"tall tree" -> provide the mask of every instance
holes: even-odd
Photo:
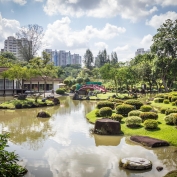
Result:
[[[156,54],[156,59],[154,63],[156,69],[154,69],[159,71],[159,75],[162,81],[164,87],[166,91],[168,91],[168,87],[167,83],[168,79],[168,75],[171,68],[175,63],[176,65],[177,55],[177,20],[173,21],[169,19],[164,22],[157,30],[157,34],[153,36],[153,43],[151,47],[151,51]]]
[[[29,61],[30,59],[34,58],[34,57],[37,53],[37,52],[40,48],[42,44],[42,39],[44,34],[43,33],[43,28],[40,26],[36,24],[30,24],[27,26],[21,27],[17,33],[16,34],[17,39],[19,39],[18,41],[19,51],[24,58],[25,61]]]
[[[84,63],[86,68],[91,69],[92,69],[93,59],[93,55],[90,49],[87,49],[85,54],[84,55]]]
[[[112,52],[111,55],[111,64],[113,64],[113,65],[118,63],[118,59],[117,54],[116,52]]]
[[[16,56],[12,53],[8,51],[4,52],[3,51],[0,55],[1,56],[5,58],[13,60],[17,60]]]

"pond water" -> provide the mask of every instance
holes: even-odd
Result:
[[[106,136],[94,135],[89,132],[93,125],[89,123],[85,117],[87,113],[94,109],[96,102],[92,101],[74,101],[68,97],[60,97],[61,105],[52,107],[32,109],[14,110],[0,110],[0,133],[5,132],[10,132],[10,139],[9,143],[10,147],[6,148],[10,151],[15,151],[19,156],[22,164],[25,164],[28,172],[24,177],[118,177],[116,176],[125,177],[162,177],[169,171],[177,169],[177,147],[171,147],[156,148],[152,149],[143,147],[130,141],[129,137],[119,136]],[[119,159],[127,157],[136,157],[134,156],[145,158],[152,161],[153,165],[152,169],[148,171],[132,171],[119,168]],[[36,118],[37,113],[41,110],[46,110],[53,116],[49,119]],[[164,168],[160,173],[156,169],[157,166],[161,166]]]

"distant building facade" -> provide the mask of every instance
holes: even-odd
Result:
[[[5,52],[8,51],[12,53],[20,60],[24,60],[22,54],[20,53],[20,49],[19,44],[20,42],[23,46],[26,45],[31,45],[30,48],[32,48],[32,42],[27,40],[26,38],[16,39],[15,37],[11,36],[9,36],[4,42],[4,49],[1,49],[1,52]]]
[[[136,50],[138,51],[135,52],[135,56],[136,56],[140,54],[142,55],[146,53],[150,53],[150,49],[149,49],[145,51],[144,48],[140,48]]]
[[[69,50],[69,52],[67,52],[64,50],[54,50],[54,51],[51,49],[45,49],[44,51],[49,54],[50,54],[51,58],[51,62],[53,62],[55,66],[64,66],[74,64],[80,64],[81,66],[81,56],[78,54],[71,54]]]

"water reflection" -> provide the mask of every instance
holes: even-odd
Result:
[[[21,157],[29,172],[27,173],[26,177],[113,177],[117,176],[124,177],[140,177],[138,176],[149,177],[154,176],[159,177],[163,176],[169,171],[177,168],[177,152],[175,147],[156,148],[154,149],[144,147],[128,141],[128,138],[117,136],[111,136],[91,135],[88,129],[93,128],[93,125],[88,123],[84,115],[94,109],[96,102],[86,101],[74,101],[68,97],[61,97],[60,100],[61,104],[58,106],[44,108],[16,110],[0,110],[0,131],[9,131],[11,136],[9,144],[10,144],[9,150],[14,151]],[[150,159],[153,163],[153,167],[151,171],[143,171],[139,172],[135,171],[130,171],[119,168],[119,159],[127,157],[131,157],[134,156]],[[36,118],[37,113],[41,110],[47,110],[52,116],[51,118],[47,119]],[[163,166],[164,170],[159,173],[156,169],[157,166]]]

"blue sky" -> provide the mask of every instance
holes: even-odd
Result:
[[[135,51],[139,48],[149,49],[152,42],[152,37],[156,34],[157,30],[166,19],[170,19],[174,20],[177,19],[177,0],[0,0],[0,48],[4,48],[4,40],[9,36],[15,36],[15,34],[21,26],[26,26],[29,24],[37,24],[43,27],[45,34],[43,40],[43,48],[49,48],[55,50],[64,50],[69,51],[72,53],[77,53],[83,56],[88,47],[96,57],[99,51],[106,48],[109,55],[110,55],[112,51],[116,51],[118,56],[119,61],[125,61],[129,60],[135,56]]]

